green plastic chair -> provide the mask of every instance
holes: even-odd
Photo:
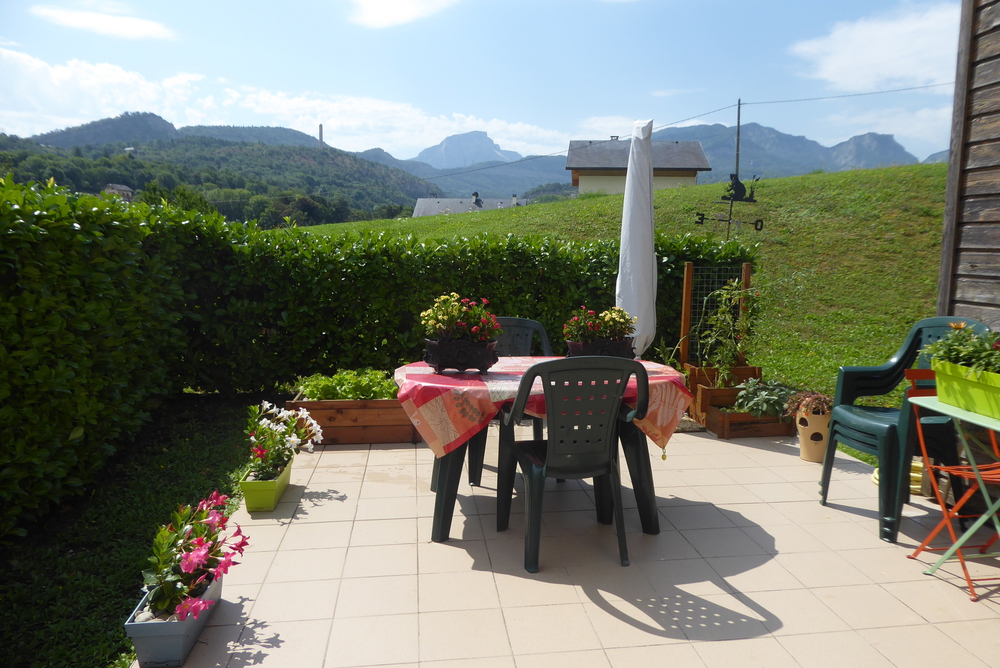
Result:
[[[566,479],[595,478],[595,489],[609,489],[613,498],[614,516],[622,567],[629,565],[622,504],[618,451],[619,420],[628,422],[645,416],[648,403],[648,379],[644,367],[638,362],[621,358],[584,356],[543,362],[533,366],[522,378],[514,404],[502,411],[497,492],[497,529],[502,532],[508,528],[516,462],[521,468],[525,489],[525,528],[524,567],[529,572],[538,572],[543,491],[546,477]],[[535,378],[542,378],[548,426],[548,439],[514,440],[514,425],[522,417]],[[636,378],[638,393],[636,409],[630,409],[622,404],[622,397],[631,376]],[[598,501],[598,519],[602,518],[602,503]]]
[[[861,406],[853,405],[859,397],[887,395],[904,380],[905,372],[916,363],[917,368],[929,368],[930,360],[919,352],[923,347],[952,331],[949,323],[964,322],[978,332],[990,331],[988,327],[972,319],[956,317],[934,317],[918,321],[911,329],[903,343],[890,360],[879,366],[840,367],[830,422],[830,433],[824,458],[820,484],[821,504],[826,505],[834,460],[838,442],[878,458],[879,484],[879,535],[882,540],[896,543],[903,503],[909,499],[909,475],[916,444],[916,433],[913,412],[906,397],[899,408]],[[953,456],[956,446],[951,420],[943,416],[928,416],[921,421],[928,445],[943,457]]]
[[[533,354],[536,335],[538,339],[541,353],[545,356],[553,356],[551,345],[544,326],[539,322],[534,320],[514,317],[498,317],[497,320],[501,327],[503,333],[498,337],[495,349],[498,356],[529,356]],[[469,484],[475,486],[480,486],[485,453],[485,440],[480,447],[478,442],[474,445],[470,443],[468,454]],[[525,417],[532,422],[535,439],[543,439],[543,419],[527,416]]]

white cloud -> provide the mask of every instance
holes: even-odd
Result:
[[[918,6],[907,4],[895,13],[835,24],[829,34],[823,37],[798,42],[789,49],[791,53],[806,60],[812,66],[808,76],[826,81],[832,89],[847,92],[869,92],[884,89],[924,85],[952,81],[955,73],[960,5],[956,2],[944,2],[931,5]],[[951,93],[947,87],[927,89],[931,92]]]
[[[349,0],[355,7],[350,17],[352,21],[369,28],[387,28],[412,22],[433,15],[461,1],[462,0]]]
[[[174,32],[161,23],[139,18],[103,12],[80,11],[48,6],[37,5],[30,8],[31,13],[52,23],[66,27],[93,32],[98,34],[134,40],[145,39],[175,39]],[[105,6],[105,10],[112,8]]]

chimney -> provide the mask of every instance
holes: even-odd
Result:
[[[515,207],[517,206],[517,196],[518,195],[514,194],[512,196],[512,203],[511,205]]]
[[[322,148],[323,146],[323,125],[319,123],[319,147]]]

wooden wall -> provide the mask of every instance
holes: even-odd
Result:
[[[951,139],[937,311],[938,315],[956,315],[975,319],[1000,330],[1000,0],[963,0]]]

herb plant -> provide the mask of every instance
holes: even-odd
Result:
[[[386,371],[368,368],[360,370],[343,369],[332,375],[317,374],[299,379],[294,386],[304,400],[359,400],[392,399],[396,397],[398,388],[393,380]]]
[[[759,418],[765,416],[779,416],[783,414],[786,404],[796,389],[777,381],[766,381],[759,379],[749,379],[737,387],[741,389],[732,407],[734,411],[749,413]]]

